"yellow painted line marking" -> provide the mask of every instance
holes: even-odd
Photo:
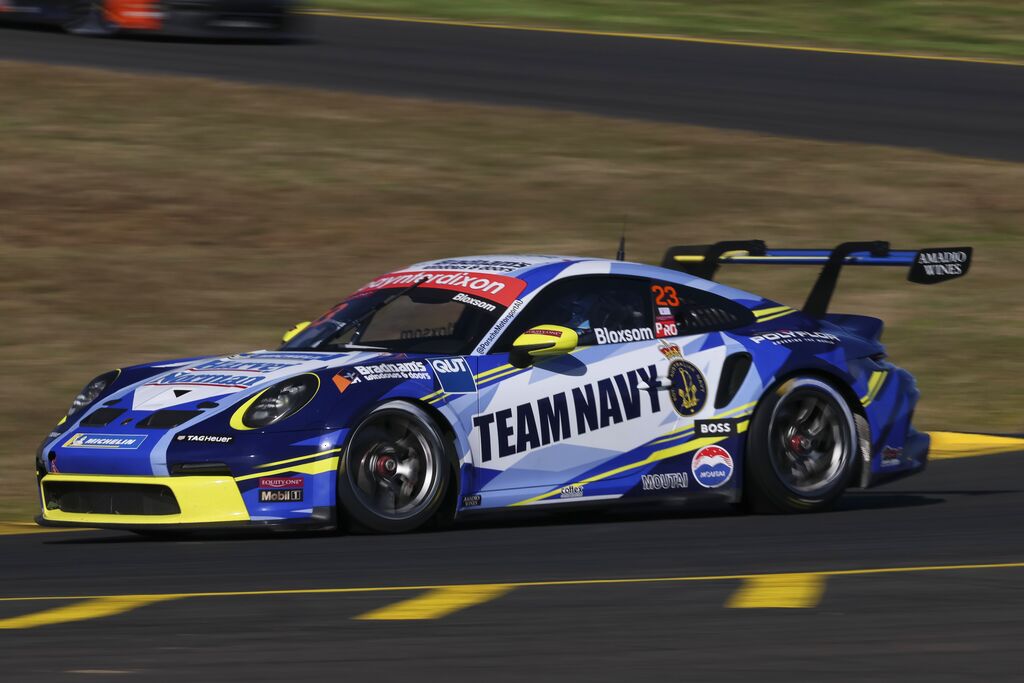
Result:
[[[496,599],[513,590],[512,586],[501,584],[454,586],[433,589],[422,595],[377,609],[357,616],[356,620],[427,620],[443,618],[455,612]]]
[[[998,454],[1024,450],[1024,438],[1006,437],[937,431],[929,433],[931,437],[931,448],[928,459],[935,460],[941,460],[973,457]]]
[[[291,463],[314,458],[343,450],[340,447],[332,449],[279,461],[267,463],[257,466],[257,469],[264,469],[284,465]]]
[[[746,579],[740,588],[727,601],[726,606],[730,608],[813,608],[819,603],[824,592],[826,579],[825,575],[814,573],[794,573],[770,575]]]
[[[621,38],[756,48],[830,54],[848,55],[928,61],[938,61],[1024,67],[1024,62],[991,58],[905,53],[796,45],[777,43],[697,37],[683,35],[609,31],[521,25],[401,16],[392,16],[344,12],[318,9],[306,9],[299,12],[307,15],[394,22],[517,31]],[[676,257],[677,260],[692,257]]]
[[[118,596],[104,595],[0,597],[0,602],[53,601],[67,600],[76,601],[124,597],[129,598],[149,598],[166,600],[211,597],[239,597],[346,594],[410,591],[420,592],[446,588],[468,588],[476,586],[492,586],[496,584],[437,584],[431,585],[327,588],[205,592]],[[771,573],[708,575],[667,577],[557,580],[521,582],[508,582],[500,584],[510,589],[541,587],[585,586],[675,583],[730,581],[762,578],[780,575]],[[851,576],[954,571],[968,571],[1014,569],[1024,569],[1024,561],[1018,562],[866,568],[809,572],[824,577]]]
[[[30,614],[13,617],[0,620],[0,629],[26,629],[57,624],[82,621],[101,618],[120,614],[155,603],[173,600],[174,596],[148,595],[110,596],[90,598],[83,601]]]

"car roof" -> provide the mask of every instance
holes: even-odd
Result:
[[[475,273],[479,274],[490,273],[524,280],[527,284],[524,296],[532,293],[551,281],[569,276],[598,274],[627,275],[656,278],[685,285],[715,293],[730,299],[747,303],[762,300],[759,296],[675,270],[654,265],[603,258],[553,255],[524,254],[493,254],[489,255],[460,256],[420,262],[405,268],[402,272],[431,271],[436,270]]]

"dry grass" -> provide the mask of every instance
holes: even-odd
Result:
[[[886,238],[900,246],[973,244],[979,248],[973,273],[965,280],[928,289],[903,283],[895,272],[848,273],[838,307],[885,316],[892,356],[919,375],[924,397],[918,420],[926,427],[1022,431],[1021,288],[1024,257],[1024,166],[896,149],[811,142],[672,125],[606,119],[575,114],[448,104],[171,78],[156,78],[0,62],[0,341],[3,345],[0,436],[0,519],[32,509],[32,452],[84,381],[109,368],[146,360],[274,346],[282,330],[330,305],[374,274],[426,257],[519,250],[611,256],[624,222],[628,222],[630,258],[656,261],[667,244],[757,236],[782,245],[827,245],[847,239]],[[726,280],[800,303],[812,272],[756,270],[726,272]]]

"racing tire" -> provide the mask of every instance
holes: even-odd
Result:
[[[792,513],[819,511],[830,507],[846,489],[853,475],[859,451],[855,419],[847,401],[830,383],[815,377],[797,377],[785,381],[764,397],[756,410],[748,432],[744,492],[747,508],[755,512]]]
[[[65,32],[76,35],[100,37],[113,35],[117,29],[116,25],[107,18],[104,0],[71,0],[67,5],[67,17],[61,26]]]
[[[338,506],[356,526],[377,533],[402,533],[416,530],[435,518],[441,508],[453,476],[447,440],[435,421],[420,407],[404,401],[392,401],[377,407],[353,430],[339,465],[337,481]]]

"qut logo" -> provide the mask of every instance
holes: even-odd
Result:
[[[451,394],[457,394],[472,393],[476,391],[475,380],[471,369],[465,358],[461,357],[432,359],[428,361],[436,376],[439,383],[444,391]]]
[[[468,364],[464,358],[453,358],[449,359],[439,359],[431,360],[430,363],[434,370],[440,374],[448,374],[462,372],[469,372],[469,368]]]

